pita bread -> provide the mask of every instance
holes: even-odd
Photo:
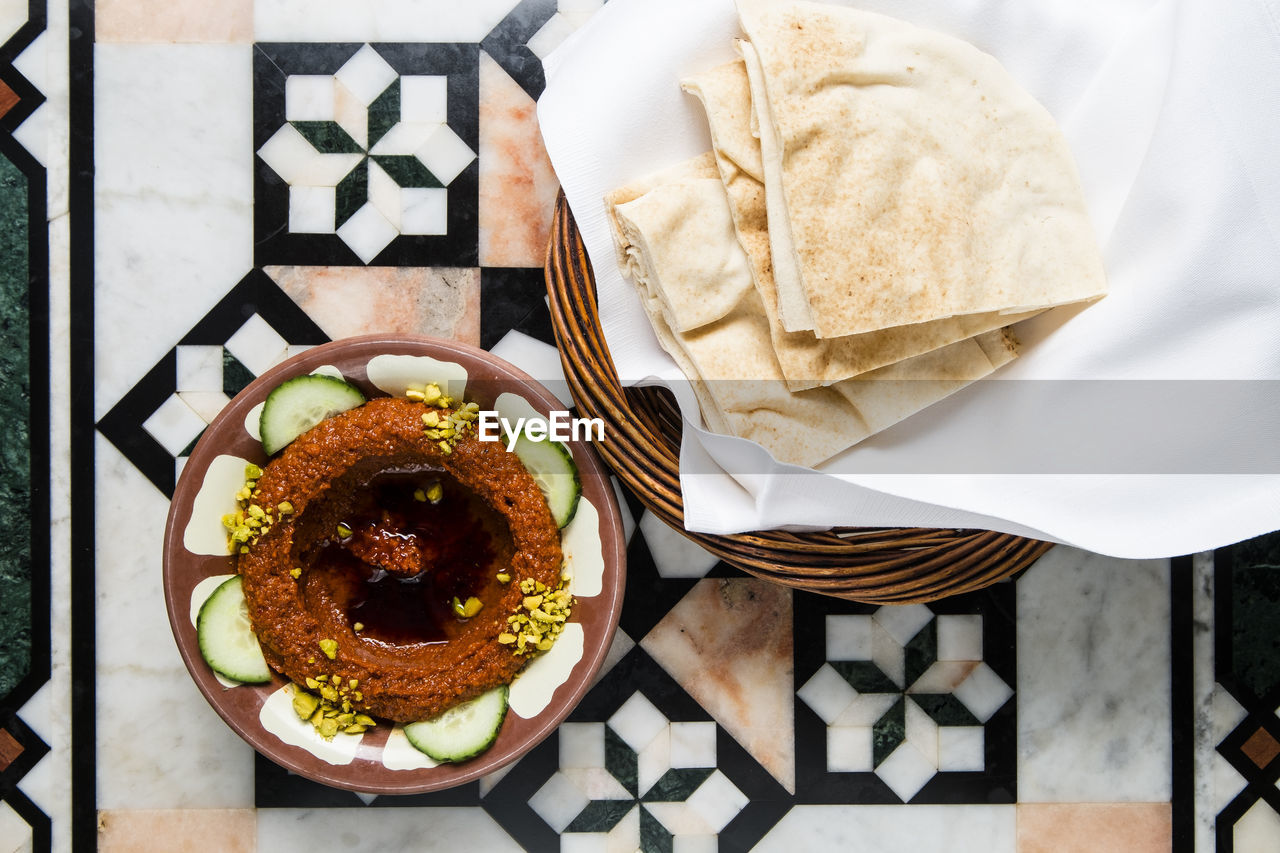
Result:
[[[726,189],[737,237],[750,261],[752,277],[769,322],[772,344],[789,389],[795,391],[836,382],[1008,325],[1038,312],[1010,316],[994,311],[834,338],[818,338],[810,332],[788,332],[782,322],[778,293],[773,274],[760,140],[751,134],[751,95],[744,61],[730,62],[682,81],[684,89],[697,97],[706,111],[718,171]]]
[[[743,49],[761,141],[771,248],[781,322],[788,331],[812,329],[818,337],[831,338],[980,312],[1020,312],[1097,298],[1106,293],[1105,277],[1071,153],[1051,116],[990,56],[963,41],[881,15],[845,7],[804,2],[762,4],[739,0],[740,19],[750,42]]]
[[[788,389],[772,347],[770,327],[743,251],[736,240],[727,195],[710,154],[613,193],[606,199],[621,258],[636,284],[660,342],[693,382],[709,428],[757,441],[780,461],[811,467],[983,376],[1012,355],[1012,347],[999,342],[1000,332],[984,344],[975,339],[962,341],[921,357],[932,360],[933,370],[906,361],[835,385],[793,392]],[[689,315],[676,315],[702,291],[739,294],[734,305],[721,304],[722,314],[695,328],[688,328]],[[727,274],[738,279],[730,284],[718,279]]]

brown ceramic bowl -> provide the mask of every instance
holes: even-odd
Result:
[[[569,442],[580,475],[584,497],[597,507],[604,565],[603,581],[598,596],[579,597],[570,620],[580,624],[584,633],[583,654],[540,712],[525,718],[510,710],[494,745],[470,761],[427,768],[389,770],[381,761],[390,726],[385,722],[363,734],[351,762],[333,765],[304,748],[287,743],[265,729],[258,715],[267,698],[287,683],[279,674],[269,684],[226,687],[202,658],[191,613],[193,592],[201,580],[235,571],[232,557],[193,554],[184,544],[184,535],[209,464],[222,453],[238,456],[261,465],[268,460],[259,442],[245,428],[246,417],[280,382],[327,365],[335,367],[369,396],[383,395],[367,381],[366,366],[372,357],[384,354],[426,356],[463,365],[469,373],[466,398],[487,410],[500,392],[516,392],[542,413],[565,408],[552,394],[523,372],[479,349],[454,342],[422,337],[375,335],[342,340],[315,347],[266,372],[235,397],[203,434],[180,475],[168,518],[164,546],[163,580],[170,622],[180,653],[197,687],[227,724],[262,755],[291,771],[321,783],[348,790],[380,794],[404,794],[438,790],[468,782],[510,764],[530,750],[563,721],[588,690],[609,649],[620,615],[625,573],[625,539],[613,488],[593,449],[581,442]]]

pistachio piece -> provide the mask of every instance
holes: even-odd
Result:
[[[336,658],[337,644],[336,640],[327,638],[319,640],[318,645],[327,658],[332,660]]]

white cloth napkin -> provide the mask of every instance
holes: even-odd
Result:
[[[1280,377],[1280,4],[1273,0],[1027,0],[860,0],[858,5],[966,39],[992,54],[1059,120],[1075,155],[1108,270],[1112,294],[1083,312],[1057,311],[1018,326],[1024,355],[995,380],[977,384],[813,471],[777,464],[755,444],[705,432],[675,363],[659,348],[633,287],[618,271],[601,198],[611,189],[710,148],[698,103],[679,89],[679,78],[735,57],[731,41],[739,32],[732,0],[613,0],[546,60],[547,86],[537,110],[544,140],[595,265],[603,330],[624,383],[666,383],[676,389],[686,418],[680,465],[688,529],[722,534],[778,527],[879,526],[979,527],[1048,539],[1115,556],[1154,558],[1204,550],[1280,528],[1280,417],[1273,417]],[[1176,443],[1129,471],[1122,463],[1132,449],[1162,448],[1170,428],[1199,423],[1200,448]],[[1126,400],[1156,399],[1167,389],[1184,403],[1123,413],[1105,401],[1118,387]],[[1001,435],[1017,462],[989,458],[992,446],[974,447],[984,436]],[[1069,389],[1082,391],[1069,413],[1035,402]],[[921,471],[921,460],[960,460]],[[1235,451],[1236,466],[1218,459],[1224,448]]]

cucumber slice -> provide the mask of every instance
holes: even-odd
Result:
[[[222,583],[202,606],[197,617],[197,637],[201,654],[212,669],[228,678],[244,683],[264,683],[271,680],[271,672],[263,656],[259,642],[251,627],[241,581],[238,575]]]
[[[264,449],[268,455],[273,455],[296,438],[325,419],[363,404],[367,400],[358,389],[343,380],[328,375],[310,374],[289,379],[271,391],[266,398],[260,417],[260,432]]]
[[[563,528],[571,521],[576,511],[581,494],[581,484],[577,469],[568,446],[560,442],[549,440],[535,441],[521,433],[514,446],[514,451],[541,489],[558,527]]]
[[[500,685],[473,699],[451,708],[434,718],[405,725],[404,731],[410,743],[417,749],[435,760],[445,762],[458,762],[474,757],[489,748],[497,737],[508,708],[508,685]]]

